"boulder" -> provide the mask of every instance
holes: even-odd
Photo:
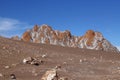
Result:
[[[56,69],[52,69],[47,71],[46,72],[42,77],[40,80],[58,80],[57,77],[57,73]]]
[[[38,66],[39,65],[44,62],[41,60],[37,60],[36,58],[28,57],[24,59],[23,60],[24,65],[25,64],[29,64]]]

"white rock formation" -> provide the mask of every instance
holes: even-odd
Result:
[[[100,32],[96,32],[92,30],[88,30],[85,34],[86,35],[80,36],[75,36],[71,35],[70,31],[67,30],[63,32],[58,31],[54,30],[49,26],[47,25],[43,25],[41,26],[35,25],[33,29],[27,31],[23,34],[22,39],[24,41],[38,43],[50,44],[54,45],[58,45],[72,47],[86,48],[88,49],[101,50],[106,51],[119,52],[117,48],[112,45],[108,40],[106,40]]]

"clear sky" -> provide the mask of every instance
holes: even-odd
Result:
[[[32,25],[39,24],[37,25],[47,24],[51,26],[52,26],[53,29],[58,30],[64,31],[65,30],[70,30],[73,35],[81,36],[82,35],[88,30],[90,29],[101,32],[107,40],[108,40],[114,45],[119,47],[120,45],[120,0],[0,0],[0,35],[8,37],[9,36],[17,35],[21,35],[26,29],[29,29],[34,26]]]

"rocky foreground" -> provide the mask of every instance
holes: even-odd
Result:
[[[91,50],[76,48],[64,47],[60,46],[56,46],[48,44],[40,44],[28,42],[19,41],[0,37],[0,80],[120,80],[120,54],[112,52],[105,52],[100,50],[96,51],[97,50]]]

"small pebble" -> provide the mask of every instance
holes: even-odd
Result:
[[[43,57],[41,58],[44,58],[48,55],[45,54],[41,56]]]
[[[82,61],[82,59],[80,59],[80,64]]]
[[[16,64],[12,64],[12,66],[17,66],[17,62]]]
[[[54,68],[56,69],[60,69],[62,67],[59,65]]]
[[[63,62],[63,64],[67,64],[67,62]]]
[[[68,80],[68,78],[64,77],[62,77],[57,80]]]
[[[15,74],[11,74],[10,76],[12,80],[16,80],[16,78]]]
[[[36,73],[34,73],[34,76],[38,76],[38,74]]]
[[[0,73],[0,77],[3,77],[3,75],[4,74]]]
[[[10,66],[5,66],[6,69],[10,68]]]
[[[5,45],[3,48],[4,49],[6,49]]]

